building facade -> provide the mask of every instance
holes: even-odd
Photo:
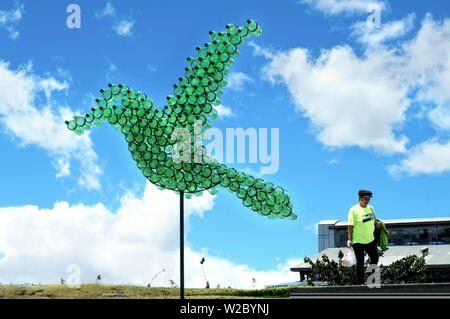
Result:
[[[399,219],[393,220],[383,220],[383,222],[391,233],[389,240],[388,249],[380,259],[379,264],[388,265],[394,261],[413,254],[420,256],[425,250],[428,254],[426,260],[428,271],[428,278],[434,282],[450,282],[450,217],[443,217],[441,218]],[[346,221],[334,220],[325,220],[318,223],[318,243],[319,253],[310,259],[314,262],[323,255],[327,255],[332,260],[338,261],[338,256],[339,250],[345,252],[348,237],[347,234],[348,223]],[[302,263],[291,268],[291,271],[300,273],[300,281],[303,281],[310,270],[309,264]]]
[[[383,220],[383,222],[392,233],[389,239],[389,246],[435,245],[450,245],[450,217],[444,217],[442,218],[399,219],[393,220]],[[348,237],[347,232],[348,223],[345,221],[331,220],[321,221],[318,226],[319,252],[327,248],[346,247]]]

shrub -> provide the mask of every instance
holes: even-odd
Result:
[[[414,255],[410,255],[396,261],[387,266],[380,266],[381,284],[417,283],[427,282],[425,258],[425,253],[420,257]],[[311,266],[311,272],[308,280],[308,284],[313,285],[312,280],[322,281],[331,286],[351,285],[356,284],[356,274],[355,267],[344,267],[339,263],[330,259],[324,254],[321,259],[317,259],[316,262],[312,262],[310,258],[306,257],[303,260]],[[339,251],[338,258],[342,259],[343,255],[342,251]],[[383,251],[379,250],[379,256],[383,256]],[[366,268],[368,265],[368,258],[365,262]]]
[[[381,275],[382,283],[385,284],[413,283],[422,283],[427,282],[427,276],[426,272],[427,268],[425,262],[425,253],[420,257],[413,255],[407,256],[401,259],[394,262],[387,266],[380,266]]]
[[[330,260],[327,255],[323,255],[321,259],[317,259],[315,263],[311,261],[309,257],[305,257],[304,261],[311,265],[311,274],[308,280],[308,284],[313,285],[311,278],[320,281],[327,282],[328,285],[333,286],[350,285],[355,284],[356,280],[356,276],[355,271],[353,267],[344,267],[339,263],[333,260]],[[343,253],[339,250],[339,259],[343,258]]]

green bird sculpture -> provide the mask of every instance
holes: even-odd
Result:
[[[67,128],[79,135],[107,121],[115,128],[121,131],[124,135],[133,159],[146,178],[160,189],[169,189],[178,193],[183,192],[186,198],[190,198],[194,195],[200,195],[206,190],[213,194],[217,194],[219,186],[225,188],[242,200],[244,206],[261,215],[271,218],[287,218],[293,221],[297,218],[288,192],[279,186],[228,167],[214,159],[201,143],[206,137],[206,130],[212,127],[209,119],[215,119],[218,114],[214,107],[221,103],[219,99],[227,83],[226,76],[235,57],[239,55],[239,48],[250,35],[260,36],[262,32],[261,27],[254,20],[247,20],[247,25],[239,27],[233,24],[228,24],[224,32],[209,31],[210,42],[196,48],[197,57],[187,57],[189,66],[185,68],[185,76],[179,78],[178,83],[173,86],[173,95],[167,96],[167,104],[162,108],[156,107],[153,102],[145,93],[136,91],[122,84],[114,85],[109,83],[108,88],[100,90],[102,97],[96,100],[97,106],[84,116],[74,116],[73,120],[66,121]]]

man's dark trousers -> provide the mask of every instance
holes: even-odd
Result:
[[[364,284],[364,276],[365,272],[364,261],[364,252],[368,253],[370,260],[370,264],[377,264],[379,259],[377,245],[375,238],[371,243],[366,244],[356,243],[353,244],[353,248],[355,253],[357,263],[356,266],[356,270],[357,284],[359,285]]]

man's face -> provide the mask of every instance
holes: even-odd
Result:
[[[370,201],[371,197],[369,196],[361,196],[363,197],[359,197],[361,203],[367,205]]]

